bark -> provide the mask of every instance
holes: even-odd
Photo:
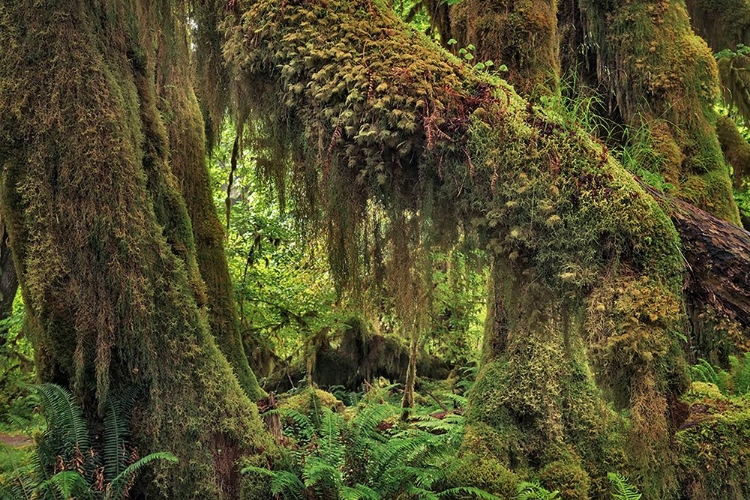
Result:
[[[670,216],[680,236],[683,254],[687,263],[688,273],[687,290],[693,299],[701,303],[708,304],[737,322],[745,328],[750,327],[750,234],[745,230],[711,215],[676,198],[666,198],[664,194],[643,184],[652,196],[667,204]]]
[[[9,237],[3,219],[0,216],[0,320],[8,318],[12,313],[12,308],[18,286],[18,281],[8,240]],[[0,338],[0,343],[5,341],[4,336]]]
[[[179,466],[157,465],[146,489],[149,498],[236,498],[247,484],[240,480],[237,459],[273,450],[273,441],[264,432],[254,404],[245,396],[211,335],[205,316],[205,289],[196,263],[193,233],[185,204],[169,166],[169,140],[164,120],[157,107],[155,46],[161,31],[178,30],[185,22],[175,22],[177,10],[167,3],[56,1],[39,4],[15,0],[0,5],[0,161],[2,165],[2,203],[23,295],[40,378],[70,386],[95,428],[107,399],[126,387],[134,387],[140,395],[132,424],[134,439],[140,453],[168,450],[180,457]]]

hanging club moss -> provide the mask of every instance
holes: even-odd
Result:
[[[258,400],[264,395],[249,365],[241,339],[239,318],[233,296],[233,291],[223,244],[224,235],[211,194],[209,175],[206,162],[204,123],[193,89],[193,78],[190,70],[188,48],[183,29],[183,38],[163,31],[160,40],[157,91],[159,98],[159,111],[164,119],[169,139],[170,167],[175,175],[191,221],[195,245],[195,253],[201,276],[206,286],[209,325],[220,349],[231,365],[242,387],[253,402]]]
[[[248,400],[211,335],[205,313],[206,291],[196,263],[193,233],[188,212],[169,165],[170,137],[156,103],[156,37],[175,10],[169,3],[109,2],[100,3],[51,1],[32,5],[21,1],[8,1],[0,5],[0,162],[3,166],[2,201],[27,312],[27,323],[36,348],[40,378],[72,386],[89,419],[97,422],[109,395],[127,386],[137,388],[140,396],[132,424],[138,452],[171,451],[180,458],[178,466],[155,465],[149,483],[137,487],[153,498],[234,498],[242,486],[235,460],[242,455],[264,456],[265,463],[273,457],[274,443],[263,430],[255,405]]]

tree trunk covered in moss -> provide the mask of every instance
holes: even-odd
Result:
[[[682,347],[684,269],[677,232],[664,211],[600,145],[567,121],[521,100],[507,85],[486,79],[455,59],[444,59],[427,40],[405,28],[385,7],[370,1],[279,2],[262,0],[245,2],[224,21],[225,54],[241,89],[264,89],[264,93],[244,93],[242,100],[273,134],[293,138],[281,154],[299,178],[313,180],[306,188],[362,207],[366,198],[401,215],[406,206],[431,218],[435,228],[456,219],[481,240],[495,260],[493,303],[483,363],[470,403],[464,452],[483,465],[452,472],[465,484],[480,484],[496,492],[514,491],[518,479],[539,476],[550,489],[560,489],[566,498],[607,498],[606,472],[617,470],[631,474],[648,498],[676,498],[681,494],[679,469],[673,437],[682,419],[677,400],[689,383]],[[711,170],[728,194],[728,176],[708,121],[698,117],[698,128],[714,151],[706,154],[723,170]],[[706,65],[683,70],[711,88],[712,65],[698,42],[697,54]],[[358,228],[357,212],[326,204],[326,214]],[[690,95],[704,112],[710,88]],[[599,32],[601,43],[624,43]]]
[[[233,290],[223,243],[224,235],[213,200],[206,160],[204,125],[201,111],[194,93],[191,67],[184,62],[190,60],[185,35],[173,40],[160,39],[157,91],[159,98],[159,109],[165,119],[170,147],[170,166],[176,177],[191,220],[197,261],[201,276],[206,286],[209,325],[220,349],[231,365],[242,387],[253,401],[259,400],[263,393],[250,367],[242,342],[239,319],[233,295]]]
[[[733,169],[733,188],[739,191],[742,187],[743,178],[750,174],[750,145],[746,139],[740,133],[734,120],[725,116],[721,116],[717,121],[717,135],[726,159]]]
[[[147,489],[153,498],[235,498],[242,487],[235,459],[274,449],[272,441],[264,432],[255,405],[248,400],[211,335],[206,317],[206,293],[197,265],[193,232],[184,200],[170,167],[170,138],[165,120],[157,106],[157,36],[184,37],[184,19],[178,21],[178,8],[168,3],[52,1],[41,4],[18,0],[8,0],[0,8],[0,161],[2,165],[2,210],[6,216],[41,379],[71,386],[90,419],[99,419],[107,399],[126,387],[137,387],[140,396],[133,423],[134,440],[141,454],[168,449],[180,458],[179,466],[157,465]]]
[[[531,97],[553,94],[558,90],[560,74],[560,63],[557,38],[557,0],[527,0],[521,1],[499,0],[465,0],[450,8],[450,36],[457,40],[456,47],[476,46],[472,63],[493,60],[494,66],[489,70],[495,70],[502,64],[507,65],[508,71],[504,76],[520,95]]]
[[[693,27],[698,34],[705,39],[715,53],[727,48],[735,49],[739,43],[748,45],[750,41],[750,3],[746,0],[685,0]]]
[[[631,139],[648,148],[643,156],[644,168],[659,173],[676,188],[677,196],[721,218],[739,224],[739,215],[732,196],[727,166],[722,155],[715,133],[716,114],[712,106],[717,93],[717,67],[711,52],[703,40],[693,33],[684,0],[656,2],[637,0],[605,2],[581,0],[579,6],[588,23],[588,28],[595,44],[598,78],[607,87],[625,122],[631,128]]]
[[[12,314],[13,304],[16,294],[18,286],[18,280],[9,243],[9,236],[3,219],[0,215],[0,320],[7,319]],[[4,336],[0,338],[1,345],[5,340]]]

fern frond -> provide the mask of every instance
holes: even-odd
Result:
[[[614,491],[612,495],[615,500],[641,500],[642,494],[638,492],[636,488],[630,484],[627,479],[622,474],[609,472],[607,476]]]
[[[254,473],[264,475],[272,479],[271,488],[271,492],[275,495],[282,494],[287,499],[304,500],[303,493],[306,487],[304,483],[294,474],[288,471],[275,471],[255,466],[247,466],[241,470],[241,474]]]
[[[330,464],[336,467],[343,467],[346,450],[341,439],[341,427],[343,420],[341,416],[327,408],[323,408],[320,431],[319,448],[316,454],[324,459]]]
[[[104,444],[102,450],[102,455],[105,469],[105,480],[110,483],[127,468],[128,455],[126,447],[130,434],[130,418],[134,402],[134,398],[124,395],[116,397],[110,396],[107,401],[104,422]]]
[[[460,408],[466,408],[468,405],[468,398],[464,396],[452,393],[445,393],[440,395],[445,397],[453,402],[455,407]]]
[[[8,484],[3,484],[0,490],[0,499],[18,500],[20,499],[31,500],[34,495],[34,491],[37,485],[36,478],[40,476],[41,472],[36,463],[16,468],[13,471],[8,477]]]
[[[155,461],[160,460],[164,460],[175,463],[179,461],[176,456],[168,452],[156,452],[143,457],[129,466],[116,477],[112,481],[109,485],[105,494],[105,500],[119,500],[124,498],[138,473],[145,467]]]
[[[528,482],[523,482],[519,483],[517,491],[516,500],[552,500],[560,498],[558,490],[550,491],[541,486],[541,485],[538,481]]]
[[[343,483],[340,470],[336,467],[328,463],[324,459],[317,457],[309,457],[305,464],[303,472],[304,483],[305,487],[322,487],[332,489],[338,491]]]
[[[470,495],[481,500],[503,500],[499,497],[479,488],[473,487],[454,487],[437,493],[437,498],[443,499],[444,498],[450,498],[459,495]]]
[[[691,367],[691,373],[695,381],[712,383],[718,386],[719,377],[713,366],[705,359],[702,358],[698,360],[698,364]]]
[[[381,500],[381,497],[379,493],[366,485],[358,484],[353,487],[343,486],[339,491],[339,496],[340,500]]]
[[[395,406],[387,404],[379,404],[366,407],[359,412],[352,423],[352,427],[354,431],[361,435],[376,439],[382,441],[386,441],[382,434],[376,431],[376,428],[382,421],[399,413],[402,409]]]
[[[66,451],[76,449],[84,451],[90,449],[89,434],[81,408],[75,402],[71,393],[58,385],[49,383],[34,386],[41,398],[48,424],[47,434],[61,444]]]
[[[267,415],[279,414],[282,418],[292,422],[292,424],[295,428],[293,437],[298,439],[301,438],[307,441],[312,437],[315,431],[315,426],[312,420],[307,416],[298,411],[287,408],[279,408],[270,410],[265,413]]]
[[[72,498],[80,492],[85,492],[89,489],[89,485],[83,476],[76,471],[70,470],[59,472],[47,480],[39,484],[35,490],[36,493],[41,494],[48,492],[56,498],[55,492],[58,492],[65,499]]]
[[[275,472],[271,486],[271,491],[274,495],[283,494],[285,499],[304,500],[304,494],[305,486],[299,478],[293,473],[286,471],[279,471]]]

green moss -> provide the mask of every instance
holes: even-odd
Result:
[[[503,498],[514,498],[519,480],[516,475],[508,470],[498,459],[491,455],[481,455],[469,453],[460,458],[457,466],[451,467],[447,474],[446,481],[448,487],[469,486],[479,488]]]
[[[690,403],[690,414],[675,437],[679,454],[680,480],[684,487],[685,496],[698,500],[731,500],[747,498],[750,494],[750,409],[747,399],[718,397],[710,384],[694,383],[685,400]]]
[[[551,490],[558,490],[563,498],[573,500],[588,500],[590,497],[589,491],[590,487],[590,479],[587,473],[582,469],[580,464],[566,460],[559,460],[546,465],[540,472],[540,479],[547,489]]]
[[[641,167],[660,173],[677,188],[675,194],[726,220],[739,224],[739,216],[729,188],[728,169],[723,159],[713,126],[717,118],[713,106],[717,93],[718,77],[716,63],[705,42],[693,33],[684,3],[673,0],[654,2],[632,0],[625,2],[582,2],[581,7],[598,47],[598,77],[613,93],[618,107],[627,125],[635,129],[645,127],[650,130],[652,152]]]
[[[305,390],[295,395],[279,399],[279,407],[290,409],[308,416],[319,415],[323,408],[327,408],[339,412],[343,411],[344,407],[343,403],[330,393],[316,388]]]
[[[509,1],[486,2],[479,0],[466,0],[455,5],[450,12],[451,36],[457,40],[457,47],[466,47],[471,44],[475,46],[475,61],[492,60],[496,68],[503,64],[509,69],[505,77],[521,95],[531,98],[558,93],[560,66],[556,35],[557,29],[557,2]]]
[[[746,139],[741,135],[733,119],[721,115],[717,121],[716,129],[718,138],[723,152],[728,163],[732,166],[733,172],[733,185],[734,189],[741,189],[743,177],[750,173],[750,145]]]

